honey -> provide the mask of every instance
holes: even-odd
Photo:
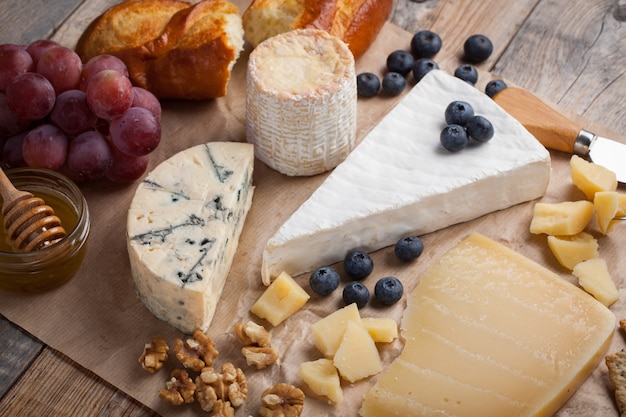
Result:
[[[84,196],[73,182],[60,174],[47,170],[28,168],[22,168],[7,171],[7,175],[18,189],[30,192],[34,195],[41,198],[55,211],[67,233],[67,236],[51,246],[28,253],[18,252],[13,246],[3,226],[4,220],[0,214],[1,227],[0,234],[0,289],[25,292],[35,292],[47,290],[62,284],[74,276],[82,264],[87,248],[86,244],[90,229],[90,216]]]
[[[54,213],[61,221],[62,226],[68,230],[72,230],[75,228],[78,218],[76,211],[71,207],[69,207],[65,201],[57,196],[46,192],[37,191],[32,194],[44,200],[45,204],[51,207],[54,211]],[[2,227],[0,231],[0,251],[5,252],[20,252],[14,246],[9,236],[8,236],[6,228]],[[0,224],[4,226],[4,218],[0,212]],[[1,197],[0,202],[2,202]]]

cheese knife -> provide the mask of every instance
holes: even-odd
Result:
[[[515,87],[507,87],[496,94],[493,99],[511,115],[515,118],[547,148],[579,155],[616,173],[619,183],[626,183],[626,145],[619,142],[602,137],[582,128],[579,124],[566,117],[548,105],[539,98],[528,91]]]

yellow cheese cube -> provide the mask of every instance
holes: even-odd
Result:
[[[593,201],[595,207],[597,222],[601,233],[605,235],[608,234],[612,227],[617,221],[613,220],[617,213],[619,208],[619,196],[617,192],[613,191],[600,191],[595,194]]]
[[[388,318],[368,317],[361,319],[361,324],[368,332],[375,342],[385,343],[389,343],[396,339],[398,335],[398,326],[395,320]]]
[[[580,286],[592,295],[599,301],[605,305],[609,306],[619,299],[619,294],[615,284],[608,270],[607,265],[605,260],[601,258],[595,258],[580,263],[574,267],[572,273],[578,278]]]
[[[324,396],[334,403],[340,403],[343,399],[343,392],[340,384],[340,380],[338,372],[334,365],[333,361],[329,359],[324,358],[314,361],[304,362],[300,364],[298,372],[299,375],[312,391],[318,395]]]
[[[360,324],[350,321],[347,325],[343,338],[334,356],[333,360],[334,364],[342,378],[350,382],[354,382],[382,372],[382,364],[379,353],[373,340],[366,329]]]
[[[275,327],[301,308],[307,302],[310,297],[304,289],[286,272],[282,272],[270,285],[264,292],[250,309],[250,312],[261,318],[265,319]]]
[[[536,234],[544,233],[548,235],[557,236],[574,235],[580,233],[586,227],[594,213],[594,205],[590,201],[583,200],[579,201],[569,201],[558,203],[536,203],[534,207],[534,212],[530,227],[530,232]]]
[[[588,200],[592,201],[596,192],[603,191],[615,191],[617,188],[617,179],[615,173],[600,165],[595,164],[584,159],[574,154],[570,159],[571,175],[572,181],[586,196]]]
[[[348,323],[352,321],[360,324],[361,322],[359,311],[355,303],[353,303],[330,314],[324,318],[318,321],[311,326],[315,341],[315,345],[320,352],[327,357],[332,357],[337,350],[341,342]]]
[[[578,264],[583,261],[599,257],[598,248],[598,242],[593,236],[585,232],[572,236],[548,236],[547,240],[549,247],[556,258],[561,265],[571,270]]]

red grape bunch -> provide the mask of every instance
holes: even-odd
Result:
[[[28,45],[0,44],[0,163],[8,168],[25,166],[51,169],[65,174],[76,181],[92,180],[104,177],[114,182],[129,183],[141,177],[147,168],[149,155],[159,144],[161,137],[161,106],[157,98],[149,91],[132,85],[125,64],[113,55],[99,55],[83,64],[79,56],[71,49],[49,40],[37,40]]]

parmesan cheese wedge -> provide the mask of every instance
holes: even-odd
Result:
[[[406,343],[399,357],[392,362],[388,371],[380,375],[375,386],[366,393],[361,412],[362,417],[420,416],[455,417],[496,416],[524,417],[552,416],[590,374],[607,351],[614,333],[616,321],[614,314],[590,295],[534,262],[490,239],[474,233],[463,240],[430,267],[408,298],[401,325],[401,334]]]
[[[342,340],[333,358],[333,362],[339,373],[343,379],[352,383],[357,381],[379,373],[382,369],[382,363],[374,341],[363,326],[350,320],[347,324]]]
[[[579,262],[599,257],[598,242],[591,234],[585,232],[581,232],[571,236],[547,236],[547,242],[550,249],[560,264],[571,271]]]
[[[616,174],[603,166],[588,161],[577,155],[572,155],[570,161],[572,183],[583,192],[588,200],[593,201],[596,192],[605,191],[616,191],[618,183]]]
[[[605,260],[601,258],[595,258],[581,262],[574,267],[572,273],[577,277],[582,288],[583,288],[601,302],[608,307],[619,300],[619,292],[610,274]]]
[[[314,392],[318,395],[325,396],[331,401],[335,403],[340,403],[343,399],[343,391],[341,387],[340,377],[337,370],[332,360],[325,358],[301,363],[298,369],[298,374],[309,387]]]
[[[265,319],[275,327],[303,307],[310,297],[302,287],[288,274],[283,272],[272,283],[257,300],[250,309],[250,312],[261,318]]]
[[[575,235],[583,231],[588,224],[595,211],[594,204],[586,200],[581,200],[577,201],[566,201],[558,203],[549,203],[539,202],[535,204],[532,218],[530,226],[530,232],[534,234],[540,234],[544,233],[553,236],[570,236]]]
[[[607,235],[615,224],[620,221],[613,219],[617,215],[620,208],[619,194],[615,191],[599,191],[594,194],[593,202],[595,209],[598,226],[602,235]]]

